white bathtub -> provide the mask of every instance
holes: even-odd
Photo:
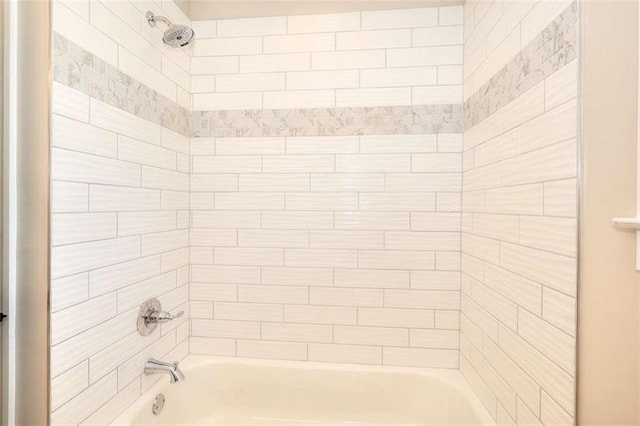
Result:
[[[393,424],[414,425],[495,425],[460,373],[455,370],[352,366],[305,362],[247,360],[236,358],[189,356],[180,364],[187,380],[171,385],[167,377],[155,384],[132,406],[113,423],[121,425],[178,425],[313,424],[335,425],[346,424],[389,425]],[[158,416],[152,413],[152,401],[159,392],[167,397],[164,409]]]

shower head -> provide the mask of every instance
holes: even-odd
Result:
[[[189,27],[182,25],[175,25],[166,17],[154,15],[150,10],[145,14],[147,21],[151,27],[156,27],[158,22],[162,22],[168,27],[163,34],[163,42],[169,46],[175,48],[187,46],[195,35],[194,31]]]

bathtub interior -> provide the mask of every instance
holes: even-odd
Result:
[[[171,384],[164,378],[149,389],[137,403],[126,411],[115,423],[123,425],[215,424],[385,424],[429,425],[494,424],[457,370],[415,369],[387,367],[370,367],[286,361],[256,360],[191,355],[183,363],[186,380],[177,384]],[[166,401],[163,411],[157,416],[151,412],[152,401],[158,393],[164,394]]]

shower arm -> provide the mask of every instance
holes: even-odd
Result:
[[[160,16],[156,15],[149,11],[149,12],[146,13],[146,19],[150,26],[155,27],[156,27],[158,22],[161,22],[165,24],[170,28],[174,25],[169,19],[163,16]]]

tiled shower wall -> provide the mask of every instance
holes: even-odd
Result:
[[[142,15],[148,8],[179,23],[190,23],[170,0],[136,1],[68,0],[54,3],[52,331],[52,419],[55,424],[106,423],[128,406],[156,379],[139,376],[149,356],[174,360],[191,353],[337,362],[460,368],[492,414],[501,422],[570,424],[573,414],[575,291],[576,12],[565,2],[468,1],[465,6],[327,15],[193,22],[198,38],[192,50],[164,48],[159,30],[149,29]],[[184,318],[143,339],[134,329],[138,304],[155,295],[168,309],[188,311]]]
[[[577,96],[577,3],[567,2],[468,1],[465,6],[465,113],[462,236],[462,279],[460,368],[489,411],[500,424],[571,424],[574,418],[576,291],[576,250]]]
[[[157,378],[141,376],[144,363],[150,356],[180,359],[188,353],[188,316],[189,139],[187,129],[190,94],[190,52],[166,49],[161,43],[161,32],[150,29],[142,17],[146,9],[168,15],[175,21],[190,23],[172,2],[77,1],[53,2],[53,106],[52,129],[51,378],[52,424],[106,424],[131,403]],[[151,336],[141,337],[136,330],[136,317],[140,304],[149,297],[159,297],[165,309],[186,311],[185,317],[163,326]]]
[[[458,368],[460,235],[462,56],[462,6],[424,9],[199,22],[193,23],[200,36],[194,45],[192,64],[193,116],[191,195],[192,330],[191,352],[218,355],[354,363]]]

